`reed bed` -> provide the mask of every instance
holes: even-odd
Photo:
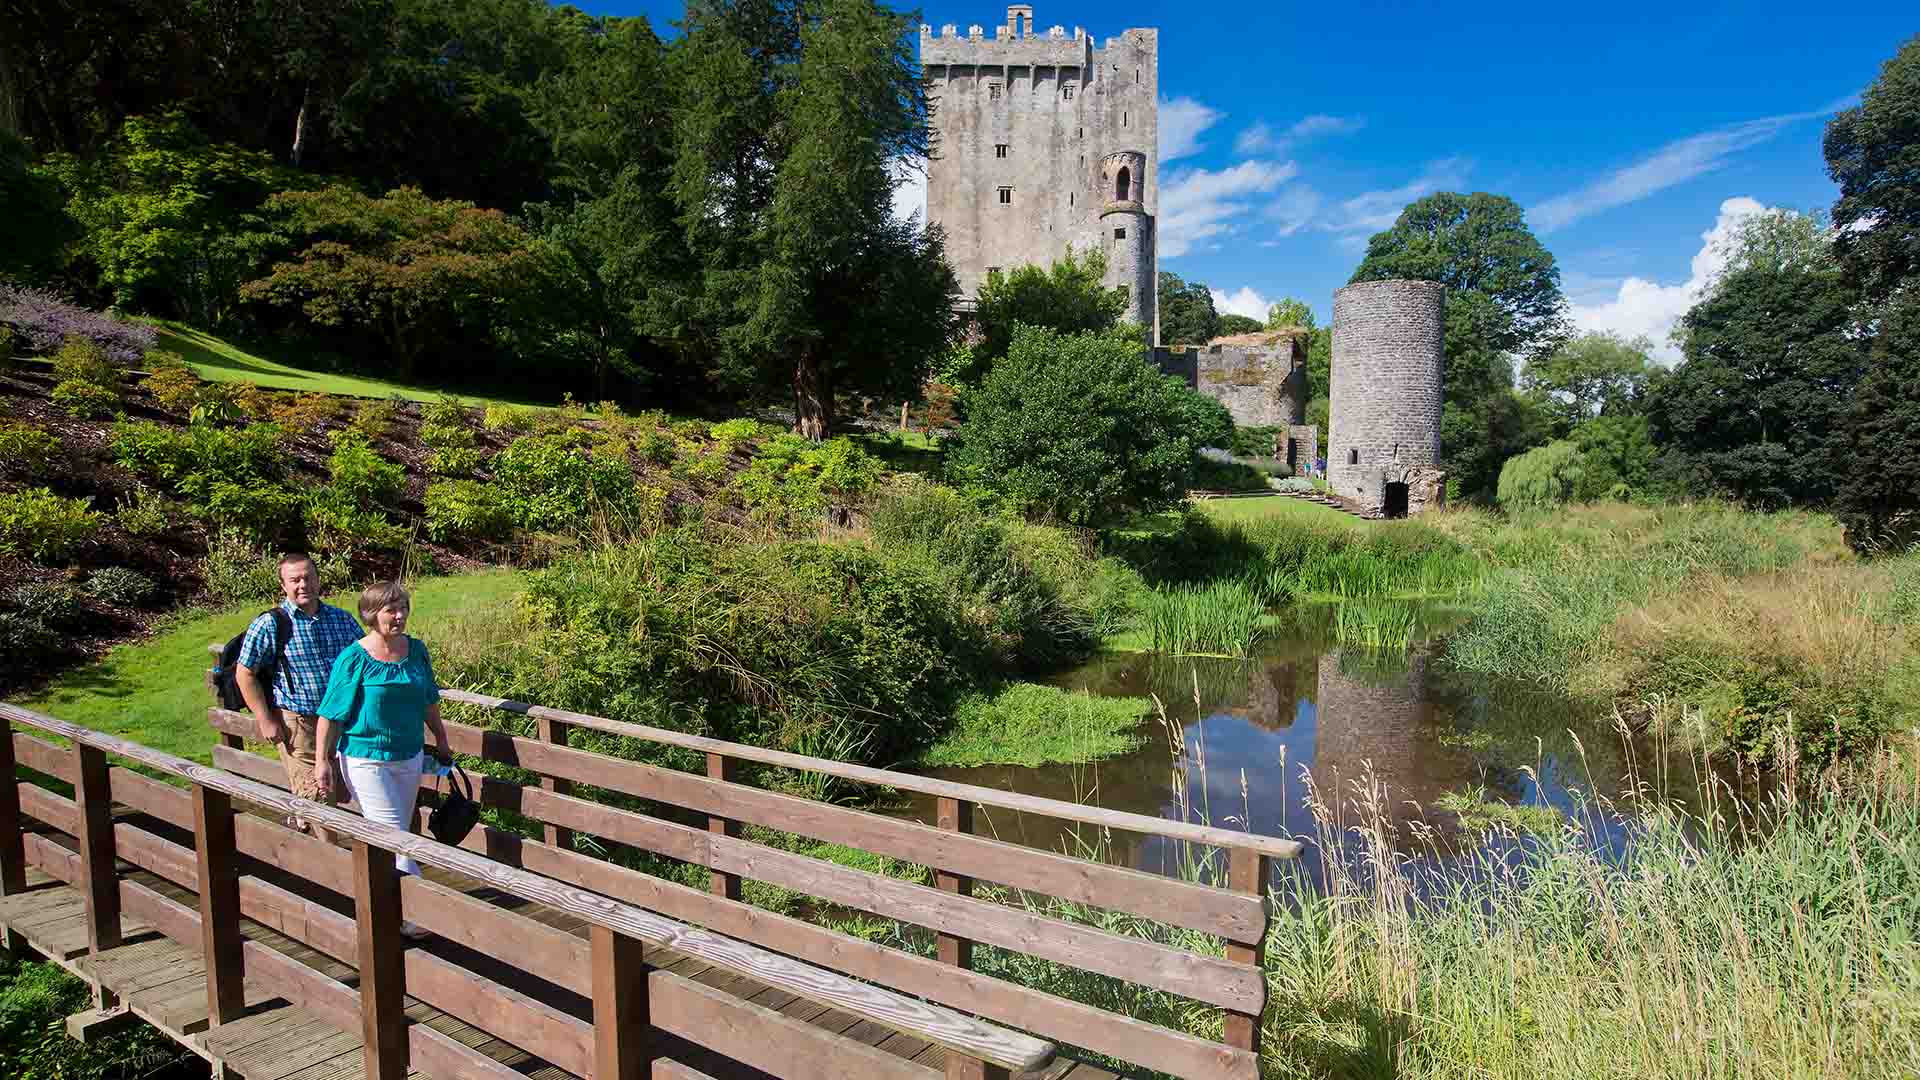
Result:
[[[1200,585],[1177,585],[1149,592],[1142,605],[1142,619],[1155,651],[1181,655],[1246,656],[1262,636],[1266,619],[1266,604],[1258,588],[1244,580],[1229,580]]]

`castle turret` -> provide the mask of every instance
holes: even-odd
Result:
[[[1154,218],[1147,212],[1145,196],[1147,159],[1142,151],[1122,150],[1104,155],[1100,177],[1105,201],[1101,212],[1102,246],[1107,260],[1105,284],[1128,291],[1125,318],[1152,329],[1156,324],[1156,281],[1153,238]]]

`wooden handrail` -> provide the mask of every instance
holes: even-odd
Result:
[[[1274,858],[1295,859],[1304,848],[1299,841],[1172,820],[893,771],[720,740],[445,687],[440,694],[446,700],[526,716],[533,719],[593,730],[714,755],[811,772],[861,784],[881,786],[1141,834],[1195,842],[1232,850],[1247,850]],[[222,646],[210,643],[209,651],[217,655]]]
[[[839,1007],[852,1014],[1011,1070],[1028,1071],[1052,1061],[1055,1046],[1046,1042],[678,922],[567,883],[510,867],[469,851],[417,836],[200,764],[7,703],[0,703],[0,716],[253,803],[302,818],[373,847],[481,881],[519,897],[545,905],[655,947],[673,950],[761,981],[793,995]]]

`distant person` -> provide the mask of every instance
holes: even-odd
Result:
[[[440,696],[426,646],[405,632],[410,612],[410,594],[395,581],[367,586],[359,598],[359,615],[369,632],[340,652],[329,678],[326,696],[319,706],[320,720],[312,783],[329,786],[333,781],[331,762],[337,739],[341,775],[365,818],[406,832],[410,828],[424,765],[425,733],[434,733],[436,759],[451,761],[447,734],[441,718]],[[419,874],[418,862],[403,855],[396,864],[400,874]],[[401,929],[408,937],[424,936],[424,929],[406,921]]]
[[[350,614],[319,600],[319,573],[312,556],[302,552],[283,555],[277,566],[284,598],[279,610],[290,621],[283,654],[275,661],[278,615],[269,611],[252,620],[243,639],[233,678],[254,717],[258,737],[277,746],[294,796],[331,805],[331,789],[313,783],[318,711],[337,657],[360,635],[360,628]],[[270,694],[257,675],[271,665],[273,670]],[[287,825],[307,832],[307,822],[289,817]],[[330,831],[316,827],[313,835],[331,842]]]

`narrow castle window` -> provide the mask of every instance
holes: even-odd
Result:
[[[1074,84],[1067,83],[1062,85],[1061,89],[1063,98],[1067,100],[1072,100],[1074,96]]]
[[[988,83],[989,94],[990,100],[999,100],[1001,95],[1001,84],[997,83]]]
[[[1141,82],[1140,72],[1136,69],[1135,76],[1135,81],[1137,85]]]
[[[1074,206],[1075,198],[1074,193],[1070,192],[1069,195],[1069,204],[1070,208]]]
[[[1084,138],[1084,127],[1076,127],[1076,138]]]
[[[1122,240],[1126,239],[1126,228],[1116,228],[1113,233],[1113,238],[1116,240]]]
[[[1359,464],[1359,452],[1357,447],[1349,450],[1349,465],[1355,465]]]
[[[996,144],[995,149],[995,154],[996,158],[1004,158],[1008,157],[1008,152],[1009,148],[1008,144]]]
[[[1000,187],[998,190],[998,202],[1001,204],[1010,204],[1012,200],[1012,187]]]
[[[1122,117],[1122,126],[1124,127],[1128,126],[1129,117],[1127,112],[1123,110]]]
[[[1129,198],[1130,188],[1130,170],[1123,166],[1117,173],[1114,199],[1118,201],[1125,201]]]

